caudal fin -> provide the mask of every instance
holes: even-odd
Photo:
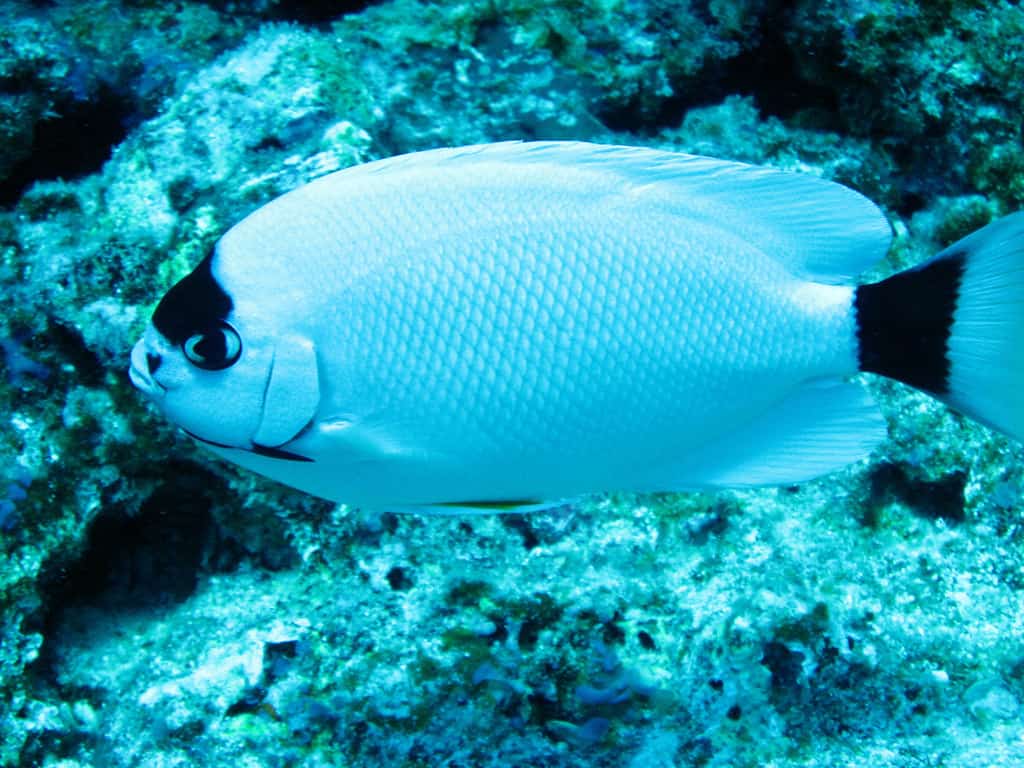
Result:
[[[857,287],[855,296],[860,369],[897,379],[930,393],[972,417],[1024,442],[1024,212],[1001,218],[957,242],[923,264],[877,283]]]

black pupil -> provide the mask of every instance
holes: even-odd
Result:
[[[193,351],[199,358],[208,363],[214,363],[223,362],[227,356],[227,347],[225,334],[222,330],[219,329],[202,334],[199,340],[192,347]]]
[[[198,367],[207,370],[222,370],[232,365],[239,359],[241,351],[241,344],[237,334],[233,328],[225,322],[218,327],[210,328],[189,338],[182,346],[183,351],[189,361]]]

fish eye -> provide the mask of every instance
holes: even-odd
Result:
[[[226,369],[234,364],[239,359],[242,349],[241,337],[230,324],[222,321],[217,326],[191,336],[182,343],[181,348],[187,359],[198,368],[213,371]]]

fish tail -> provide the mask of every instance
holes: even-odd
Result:
[[[966,414],[1024,442],[1024,211],[999,219],[950,246],[929,261],[877,283],[858,286],[855,296],[860,369],[887,376],[928,392]]]

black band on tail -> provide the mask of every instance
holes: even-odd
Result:
[[[966,260],[965,252],[956,250],[943,255],[916,268],[899,273],[881,282],[859,286],[856,290],[854,304],[856,313],[860,370],[880,374],[940,396],[949,393],[950,360],[948,354],[948,343]]]

